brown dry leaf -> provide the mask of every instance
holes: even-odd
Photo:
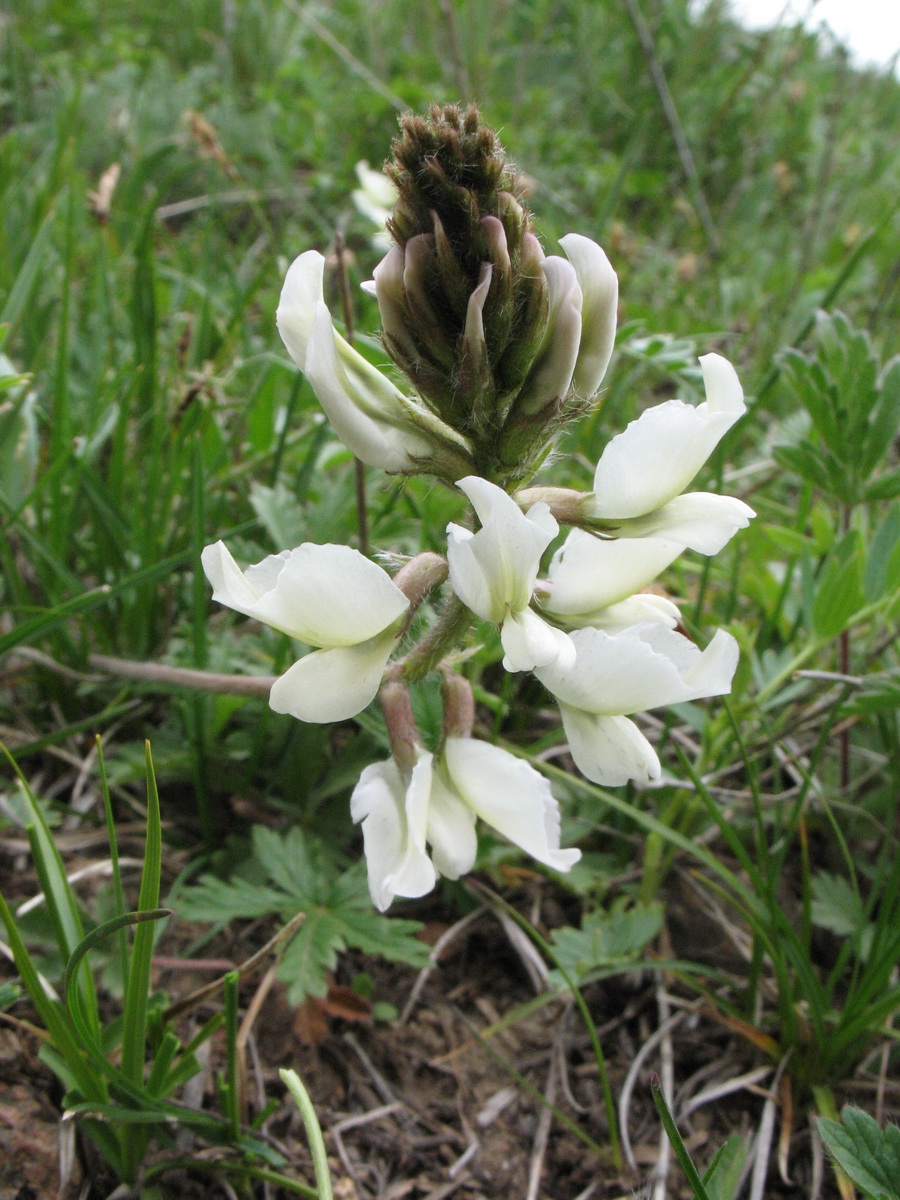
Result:
[[[329,1032],[327,1019],[320,1000],[310,996],[298,1008],[294,1016],[292,1024],[292,1030],[294,1034],[303,1045],[312,1046],[323,1040]]]
[[[372,1007],[369,1000],[355,992],[351,988],[341,985],[329,984],[326,997],[316,1001],[328,1016],[349,1021],[370,1021],[372,1012]]]

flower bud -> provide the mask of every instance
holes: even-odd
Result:
[[[387,226],[395,244],[375,272],[375,290],[383,321],[385,347],[433,414],[472,443],[474,460],[482,475],[514,483],[529,476],[544,457],[557,430],[584,410],[600,383],[612,349],[615,328],[616,278],[602,250],[587,238],[571,234],[561,241],[567,257],[545,257],[521,199],[528,188],[507,161],[496,134],[482,123],[477,109],[434,105],[427,117],[404,115],[386,173],[397,188],[397,200]]]

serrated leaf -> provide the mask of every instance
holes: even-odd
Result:
[[[207,873],[196,885],[185,889],[176,908],[187,919],[221,921],[277,914],[286,920],[301,910],[307,917],[287,946],[277,976],[288,984],[288,1000],[299,1005],[308,995],[324,996],[329,974],[336,968],[339,954],[348,947],[420,967],[428,961],[428,948],[415,936],[422,927],[418,922],[386,917],[372,911],[364,863],[358,863],[341,872],[327,846],[296,828],[281,833],[258,825],[252,832],[253,856],[243,867],[253,878],[235,875],[227,882]]]
[[[239,919],[255,918],[276,913],[283,914],[292,906],[298,910],[291,897],[276,889],[234,877],[228,882],[209,874],[202,876],[198,884],[184,890],[175,906],[178,915],[188,920],[199,921],[224,922]]]
[[[820,1132],[830,1152],[855,1185],[874,1200],[900,1200],[900,1128],[890,1125],[882,1132],[875,1120],[861,1109],[847,1106],[842,1110],[841,1123],[820,1117],[818,1124]]]
[[[424,967],[428,963],[430,951],[428,946],[417,937],[423,926],[418,921],[387,917],[369,912],[354,913],[344,913],[342,924],[347,943],[368,954],[378,954],[390,961],[407,963],[416,968]]]
[[[824,872],[819,872],[811,880],[812,902],[812,920],[816,925],[830,930],[840,936],[850,936],[860,931],[864,920],[863,900],[846,879]]]
[[[339,953],[347,948],[342,933],[342,922],[335,914],[322,910],[314,910],[307,913],[306,920],[288,946],[277,972],[278,978],[288,985],[287,996],[289,1003],[298,1005],[309,995],[322,997],[327,991],[327,975],[336,968]]]
[[[563,927],[554,931],[552,941],[559,966],[579,977],[592,970],[632,959],[658,934],[662,924],[662,912],[659,906],[639,903],[628,909],[621,908],[606,912],[599,910],[585,914],[580,929]]]
[[[301,902],[299,906],[310,897],[314,875],[320,873],[313,862],[308,842],[299,828],[293,828],[283,834],[261,825],[254,825],[252,832],[253,854],[258,863],[264,868],[266,875],[286,893],[297,898]]]

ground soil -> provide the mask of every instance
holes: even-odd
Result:
[[[636,1057],[643,1054],[621,1121],[629,1147],[620,1168],[611,1152],[599,1071],[583,1022],[570,998],[546,992],[518,938],[487,908],[451,938],[439,963],[423,981],[414,970],[355,953],[343,955],[330,997],[295,1010],[286,1003],[284,986],[261,972],[241,984],[242,1011],[261,999],[245,1054],[248,1114],[252,1117],[268,1096],[285,1097],[277,1068],[293,1066],[307,1085],[325,1134],[337,1200],[583,1200],[615,1200],[650,1194],[663,1140],[649,1087],[654,1072],[674,1081],[676,1113],[703,1090],[771,1064],[738,1027],[730,1027],[677,981],[655,972],[636,972],[587,986],[584,996],[603,1047],[613,1093],[618,1102]],[[101,1200],[116,1188],[84,1138],[73,1138],[74,1122],[60,1123],[61,1085],[38,1059],[39,1039],[24,1023],[35,1018],[24,1000],[0,1024],[0,1200]],[[242,963],[274,930],[261,922],[225,932],[202,951],[206,961],[192,968],[178,961],[199,930],[174,920],[159,945],[154,984],[178,1000],[221,973],[224,963]],[[810,1127],[798,1098],[779,1092],[765,1200],[804,1200],[814,1194]],[[760,1126],[771,1071],[679,1120],[690,1151],[702,1168],[730,1133],[753,1134]],[[736,955],[719,930],[673,882],[666,935],[668,953],[729,967]],[[282,1101],[263,1130],[290,1161],[290,1173],[311,1184],[313,1177],[302,1124],[293,1104]],[[508,889],[508,899],[540,924],[564,919],[551,883],[527,876]],[[164,1198],[239,1195],[206,1172],[178,1170],[159,1179]],[[16,845],[0,841],[0,888],[12,903],[33,893],[37,885]],[[372,1001],[390,1003],[402,1018],[375,1023],[348,988],[360,971],[372,978]],[[212,1107],[223,1042],[216,1039],[204,1075],[192,1082],[189,1102]],[[435,901],[426,916],[432,944],[461,918]],[[669,1200],[692,1196],[674,1160],[667,1171]],[[220,1153],[180,1135],[176,1152],[211,1161]],[[878,1083],[874,1076],[845,1097],[866,1105]],[[184,1035],[216,1009],[212,1001],[183,1019]],[[885,1115],[897,1119],[900,1098],[888,1083]],[[71,1160],[60,1193],[60,1136]],[[826,1169],[819,1200],[838,1197]],[[252,1195],[274,1200],[290,1194],[261,1186]],[[11,964],[0,958],[0,983],[15,976]],[[600,1151],[580,1140],[573,1127],[591,1138]],[[670,1037],[657,1033],[669,1021]]]

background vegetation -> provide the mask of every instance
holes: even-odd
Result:
[[[341,233],[354,282],[369,277],[378,255],[350,198],[357,160],[383,161],[402,109],[475,99],[533,185],[530,202],[546,247],[572,229],[603,243],[621,278],[620,335],[603,403],[562,446],[553,482],[586,487],[604,441],[653,399],[698,396],[697,354],[715,348],[736,362],[751,408],[708,467],[707,482],[748,499],[760,515],[713,563],[684,557],[665,579],[698,639],[726,625],[745,651],[732,699],[650,716],[667,772],[659,788],[608,794],[574,777],[541,688],[498,671],[499,647],[488,641],[474,660],[482,733],[539,754],[566,804],[567,839],[585,847],[584,867],[553,886],[560,903],[535,922],[590,999],[610,965],[632,960],[664,924],[662,958],[677,959],[680,995],[704,999],[758,1060],[778,1067],[783,1112],[817,1109],[831,1118],[847,1081],[867,1084],[880,1118],[892,1110],[900,947],[898,611],[900,607],[900,370],[894,356],[900,347],[900,85],[891,75],[853,70],[841,47],[823,47],[801,29],[745,32],[715,2],[698,12],[682,0],[593,4],[582,0],[332,0],[174,0],[160,7],[126,0],[15,0],[0,21],[0,320],[6,331],[0,367],[0,732],[32,793],[9,772],[0,795],[2,890],[12,903],[49,883],[20,877],[22,825],[68,833],[105,824],[93,736],[103,737],[111,812],[122,825],[147,818],[145,737],[152,742],[169,873],[162,891],[182,919],[270,918],[256,945],[299,910],[318,913],[288,945],[279,970],[292,1004],[326,992],[345,946],[422,966],[425,953],[409,921],[370,915],[346,797],[362,766],[386,753],[377,712],[332,730],[273,715],[261,698],[209,695],[123,676],[109,657],[228,673],[275,674],[290,651],[282,637],[211,610],[198,549],[221,535],[244,562],[302,541],[355,541],[354,467],[276,337],[274,312],[286,264],[307,247],[332,252]],[[460,501],[414,481],[369,490],[369,540],[376,549],[440,549]],[[54,966],[48,930],[32,915],[17,922],[52,976],[88,929],[122,909],[108,893],[79,889],[58,911],[85,909],[83,930],[68,929]],[[485,837],[481,865],[514,907],[536,918],[513,849]],[[676,925],[687,887],[694,913],[717,926],[730,949],[719,961]],[[456,885],[429,906],[407,905],[400,916],[456,920],[474,901]],[[146,1141],[100,1150],[119,1178],[138,1179]],[[376,305],[360,292],[355,317],[358,342],[378,358]],[[0,996],[12,1016],[25,1012],[12,983]],[[104,199],[102,176],[117,164],[115,189]],[[113,1079],[125,1108],[144,1103]],[[434,698],[426,685],[419,696],[425,725]],[[815,1194],[801,1166],[795,1195]],[[224,1089],[225,1122],[241,1122]],[[576,1196],[560,1176],[548,1194]],[[173,1092],[184,1078],[157,1071]]]

